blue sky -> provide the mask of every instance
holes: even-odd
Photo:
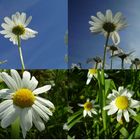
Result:
[[[37,31],[38,31],[38,35],[34,38],[30,39],[26,41],[22,41],[22,47],[23,55],[25,63],[25,67],[28,69],[63,69],[67,68],[67,65],[64,59],[64,57],[67,52],[67,48],[64,42],[64,38],[65,34],[68,29],[67,24],[68,26],[67,19],[67,0],[0,0],[0,24],[4,22],[3,18],[6,16],[10,17],[13,14],[18,11],[21,12],[25,12],[27,15],[27,17],[31,16],[33,17],[31,22],[28,26],[28,27]],[[21,66],[17,46],[15,46],[7,39],[2,35],[0,35],[0,61],[3,60],[7,60],[7,63],[0,65],[1,70],[2,69],[10,69],[12,68],[17,69],[21,69]],[[1,26],[0,30],[2,30]]]
[[[140,18],[140,0],[133,0],[135,1],[129,0],[70,0],[69,3],[69,68],[71,65],[71,63],[82,63],[83,68],[90,68],[92,64],[86,64],[87,57],[88,58],[98,56],[102,57],[103,55],[103,47],[105,43],[105,39],[103,35],[94,35],[90,33],[89,29],[90,25],[89,26],[88,21],[90,21],[90,16],[92,15],[96,16],[96,12],[100,11],[104,13],[107,9],[111,9],[114,14],[119,11],[122,12],[128,24],[127,28],[119,32],[121,39],[121,43],[118,45],[126,52],[128,52],[135,51],[132,57],[140,57],[140,49],[139,44],[140,36],[139,38],[140,32],[140,26],[139,22]],[[120,63],[119,59],[115,59],[114,62],[113,68],[118,68],[120,67]],[[110,63],[110,60],[107,60],[107,64],[109,67]],[[129,68],[127,64],[125,68]]]

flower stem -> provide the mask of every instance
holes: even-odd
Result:
[[[22,67],[22,71],[25,70],[25,67],[23,58],[21,46],[20,38],[21,37],[17,36],[18,42],[18,48],[21,62]]]
[[[13,138],[18,139],[20,135],[20,128],[19,123],[19,119],[18,117],[12,125],[11,128],[11,138],[13,139],[15,139]]]
[[[104,69],[106,61],[106,50],[108,45],[110,33],[108,31],[107,36],[105,46],[104,51],[103,64],[102,69]]]
[[[122,59],[121,67],[123,71],[124,68],[124,59]]]
[[[111,57],[111,65],[110,69],[112,70],[113,64],[113,58]],[[114,51],[112,51],[111,55],[112,57],[114,55]]]

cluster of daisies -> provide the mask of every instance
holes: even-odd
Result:
[[[136,112],[133,109],[139,108],[140,106],[140,102],[136,100],[132,99],[134,92],[129,90],[128,89],[121,86],[121,87],[118,88],[118,90],[112,90],[112,94],[111,92],[107,97],[108,101],[108,105],[104,106],[103,110],[108,110],[108,115],[112,115],[116,113],[117,113],[117,121],[119,122],[124,118],[126,122],[129,122],[129,115],[136,116]],[[86,117],[86,115],[92,117],[92,114],[98,114],[97,111],[97,109],[95,107],[98,105],[95,105],[95,101],[87,99],[87,101],[83,104],[79,104],[79,106],[84,107],[83,116]],[[87,80],[86,84],[88,85],[90,82],[92,78],[97,78],[98,74],[96,69],[89,69],[87,76]],[[107,76],[107,74],[104,75]]]
[[[120,48],[118,46],[120,42],[120,37],[118,33],[118,32],[126,27],[127,27],[127,23],[124,17],[121,12],[117,12],[113,17],[113,14],[111,10],[106,10],[106,13],[104,14],[101,12],[97,12],[97,17],[93,16],[91,16],[91,21],[89,21],[90,26],[91,25],[90,29],[91,33],[99,33],[103,34],[106,38],[108,37],[112,39],[113,44],[111,45],[105,44],[108,46],[105,46],[108,51],[110,51],[111,66],[110,67],[112,70],[112,59],[115,57],[117,57],[121,59],[121,67],[123,70],[124,66],[124,62],[127,63],[131,64],[130,67],[133,68],[139,69],[140,67],[140,62],[139,58],[132,58],[132,52],[127,53]]]
[[[39,96],[41,94],[50,90],[51,89],[51,85],[46,85],[42,87],[37,88],[38,84],[38,80],[27,71],[24,71],[23,74],[22,79],[19,74],[16,70],[12,69],[10,72],[10,75],[5,72],[0,73],[0,79],[5,82],[8,88],[0,90],[0,98],[4,100],[0,103],[0,112],[1,126],[2,128],[6,128],[11,124],[17,119],[19,119],[21,130],[22,128],[22,133],[24,138],[26,137],[26,133],[30,130],[33,125],[34,124],[36,128],[40,131],[42,131],[45,129],[45,125],[43,121],[43,119],[46,123],[49,119],[50,118],[48,117],[53,115],[53,110],[55,109],[54,104],[50,101]]]

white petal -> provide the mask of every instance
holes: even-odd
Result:
[[[97,12],[97,15],[100,20],[105,21],[105,17],[101,12]]]
[[[122,110],[119,110],[117,114],[117,121],[119,122],[121,120],[122,116]]]
[[[28,26],[28,25],[31,21],[32,20],[32,16],[30,16],[26,21],[24,25],[26,26],[24,27]]]
[[[78,102],[78,106],[83,107],[85,105],[83,104],[79,104]]]
[[[24,71],[23,76],[22,83],[23,81],[23,87],[24,87],[28,88],[31,76],[30,72],[26,71]]]
[[[86,117],[87,113],[87,111],[85,109],[83,112],[83,116]]]
[[[1,103],[0,104],[0,113],[13,104],[13,101],[11,100],[6,100]]]
[[[115,45],[118,45],[120,42],[120,38],[119,34],[115,31],[113,32],[111,38],[112,36],[112,40]]]
[[[90,111],[87,112],[90,117],[92,117],[92,115]]]
[[[1,90],[0,91],[0,98],[6,99],[4,98],[8,95],[11,95],[9,94],[13,92],[9,89],[3,89]]]
[[[44,121],[48,122],[47,121],[49,120],[49,116],[37,106],[34,104],[32,105],[33,111],[34,111],[41,117],[45,120]]]
[[[26,13],[21,13],[20,19],[24,26],[25,27],[26,15]]]
[[[90,77],[89,76],[86,82],[86,85],[90,85],[88,84],[90,83],[92,78]]]
[[[94,16],[91,16],[91,18],[94,22],[98,24],[102,24],[103,22],[103,21]]]
[[[34,76],[33,76],[30,81],[29,84],[28,88],[32,91],[37,87],[38,83],[38,82]]]
[[[106,21],[108,22],[112,22],[112,11],[111,10],[107,10],[106,13]]]
[[[51,85],[48,85],[41,87],[34,90],[33,93],[36,95],[46,92],[51,89]]]
[[[91,111],[92,113],[97,115],[97,111],[96,113],[95,109],[92,109]]]
[[[127,110],[125,110],[124,112],[123,110],[124,117],[127,123],[128,121],[129,123],[129,114]]]
[[[108,112],[108,115],[111,115],[117,112],[118,108],[116,106],[112,106]]]
[[[21,78],[17,71],[13,69],[11,71],[11,75],[12,77],[15,81],[19,89],[20,88],[22,87],[22,83]]]
[[[2,128],[6,128],[7,127],[13,122],[14,122],[17,117],[18,113],[17,114],[15,107],[14,109],[14,105],[11,109],[3,119],[2,118],[1,124]]]
[[[140,102],[136,100],[131,99],[130,102],[130,108],[136,108],[140,107]]]
[[[23,119],[22,121],[22,113],[20,116],[20,125],[22,130],[23,138],[25,139],[27,132],[25,128],[24,121]]]
[[[136,116],[137,115],[136,112],[129,108],[128,111],[132,114],[130,115]]]
[[[25,108],[22,110],[22,114],[21,118],[24,123],[24,124],[26,131],[29,131],[31,129],[32,125],[32,115],[31,108]]]
[[[36,106],[37,105],[41,110],[42,108],[42,112],[43,111],[49,115],[53,116],[52,115],[52,112],[45,106],[40,103],[41,102],[36,101],[34,102]]]
[[[108,105],[103,108],[105,110],[109,110],[111,107],[111,105]]]
[[[6,84],[12,91],[16,91],[18,88],[16,83],[13,78],[6,73],[4,72],[3,72],[0,74],[2,79]]]
[[[55,108],[52,102],[50,102],[50,101],[43,98],[39,97],[36,96],[35,98],[42,104],[49,107],[53,109]]]
[[[35,126],[39,131],[43,131],[45,128],[45,126],[43,122],[39,116],[36,112],[32,110],[33,118],[33,122]]]

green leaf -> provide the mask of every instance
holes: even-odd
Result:
[[[120,129],[120,133],[125,137],[123,138],[128,138],[129,134],[127,130],[125,130],[127,129],[123,127]]]
[[[81,115],[82,111],[83,110],[78,110],[80,111],[75,112],[73,115],[68,118],[68,123],[67,121],[68,124],[72,121],[78,116]]]
[[[139,124],[135,132],[134,137],[135,139],[140,138],[140,126]]]
[[[133,119],[140,124],[140,112],[137,116],[133,116],[132,119]]]
[[[105,92],[107,96],[108,91],[113,89],[117,89],[116,88],[114,81],[111,79],[106,79],[105,82]]]

